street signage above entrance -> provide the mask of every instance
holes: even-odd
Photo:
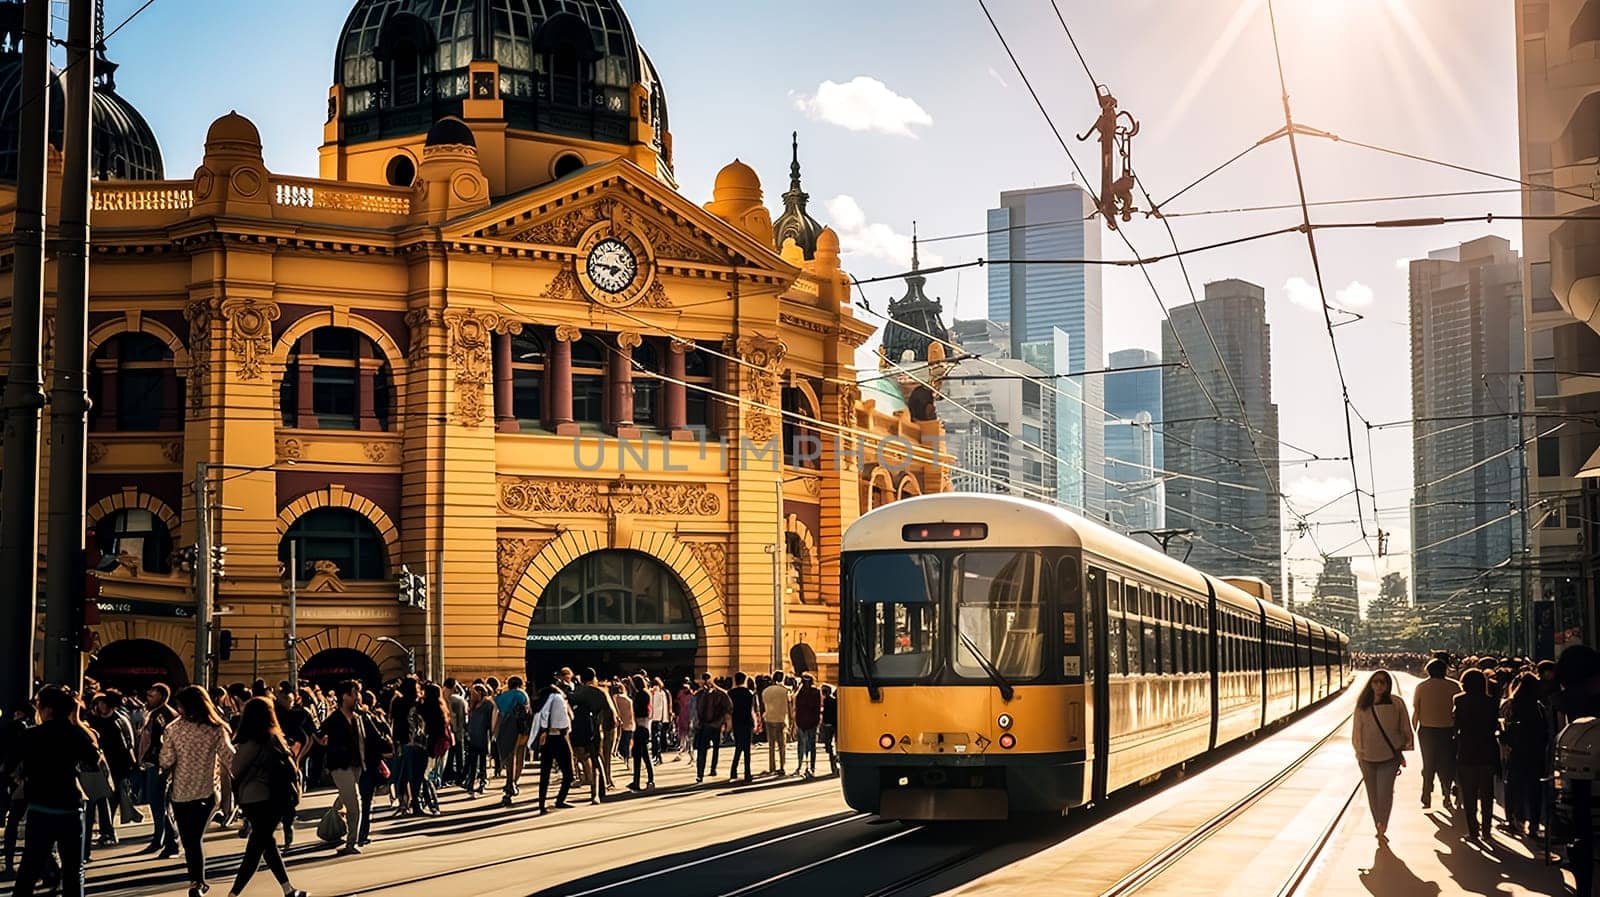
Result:
[[[143,600],[129,599],[112,599],[102,598],[97,601],[98,610],[101,614],[114,615],[136,615],[181,618],[189,619],[194,617],[194,608],[190,606]]]
[[[631,629],[576,629],[530,631],[526,639],[529,649],[552,648],[579,649],[653,649],[657,650],[694,649],[698,636],[694,630],[646,631]]]

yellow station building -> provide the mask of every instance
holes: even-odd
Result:
[[[183,179],[165,179],[155,135],[114,86],[114,68],[101,55],[96,73],[87,517],[105,561],[92,674],[110,682],[193,677],[195,573],[181,562],[194,537],[196,462],[207,462],[213,541],[229,549],[216,592],[215,682],[284,677],[384,679],[404,672],[408,650],[421,671],[463,677],[544,671],[561,664],[670,673],[766,668],[774,646],[810,645],[828,673],[837,637],[841,531],[870,505],[943,488],[939,424],[919,377],[858,376],[852,361],[877,324],[854,314],[837,236],[807,214],[797,157],[775,221],[755,170],[735,160],[722,169],[705,204],[678,193],[665,87],[614,0],[358,0],[338,38],[318,178],[268,171],[255,125],[231,111],[210,126],[200,167]],[[0,107],[0,217],[14,218],[21,2],[0,2]],[[400,569],[427,575],[426,610],[397,601]],[[58,156],[47,189],[53,207],[61,183]],[[14,263],[8,219],[0,267]],[[290,645],[290,577],[297,597]],[[48,322],[54,261],[46,270]]]

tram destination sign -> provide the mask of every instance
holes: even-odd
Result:
[[[190,606],[143,600],[129,599],[107,599],[103,598],[96,601],[100,614],[115,615],[134,615],[179,618],[194,618],[194,608]]]
[[[530,631],[526,640],[528,648],[604,648],[666,650],[691,649],[696,646],[698,635],[692,630],[655,631],[619,628],[621,629],[574,629],[539,631]]]

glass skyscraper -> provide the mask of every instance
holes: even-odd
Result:
[[[1002,192],[999,207],[987,211],[988,257],[991,263],[988,278],[988,318],[1010,325],[1013,355],[1053,374],[1080,373],[1103,365],[1101,282],[1097,266],[1006,264],[1010,260],[1098,258],[1100,253],[1100,224],[1090,218],[1095,209],[1091,195],[1076,184]],[[1056,377],[1050,381],[1058,390],[1046,394],[1053,411],[1052,452],[1069,466],[1056,471],[1057,501],[1098,518],[1104,512],[1104,413],[1104,384],[1100,375],[1078,378]]]
[[[1165,492],[1163,482],[1153,472],[1163,467],[1163,442],[1160,423],[1162,415],[1162,369],[1152,366],[1161,363],[1161,354],[1150,350],[1135,348],[1109,353],[1109,369],[1146,368],[1105,375],[1105,407],[1111,416],[1105,423],[1105,493],[1106,509],[1112,523],[1134,530],[1157,530],[1165,527]]]

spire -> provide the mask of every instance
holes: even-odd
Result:
[[[942,301],[925,295],[926,277],[920,273],[920,252],[917,222],[913,220],[913,231],[911,269],[904,277],[907,287],[905,295],[890,302],[889,311],[890,320],[886,327],[883,343],[889,359],[898,362],[908,350],[916,361],[928,361],[929,345],[936,340],[942,343],[948,341],[948,332],[942,321]]]
[[[94,77],[97,87],[109,90],[115,90],[114,73],[118,66],[109,60],[106,51],[106,37],[104,0],[95,0],[94,13],[94,48],[95,54],[93,62]]]
[[[783,195],[784,210],[774,223],[774,235],[775,247],[781,252],[785,241],[791,239],[801,248],[805,259],[810,260],[815,257],[817,238],[823,227],[807,211],[808,194],[802,189],[801,170],[798,158],[798,131],[791,133],[791,146],[790,187]]]
[[[913,219],[913,241],[911,267],[913,272],[918,271],[920,267],[919,263],[918,246],[917,222]]]

